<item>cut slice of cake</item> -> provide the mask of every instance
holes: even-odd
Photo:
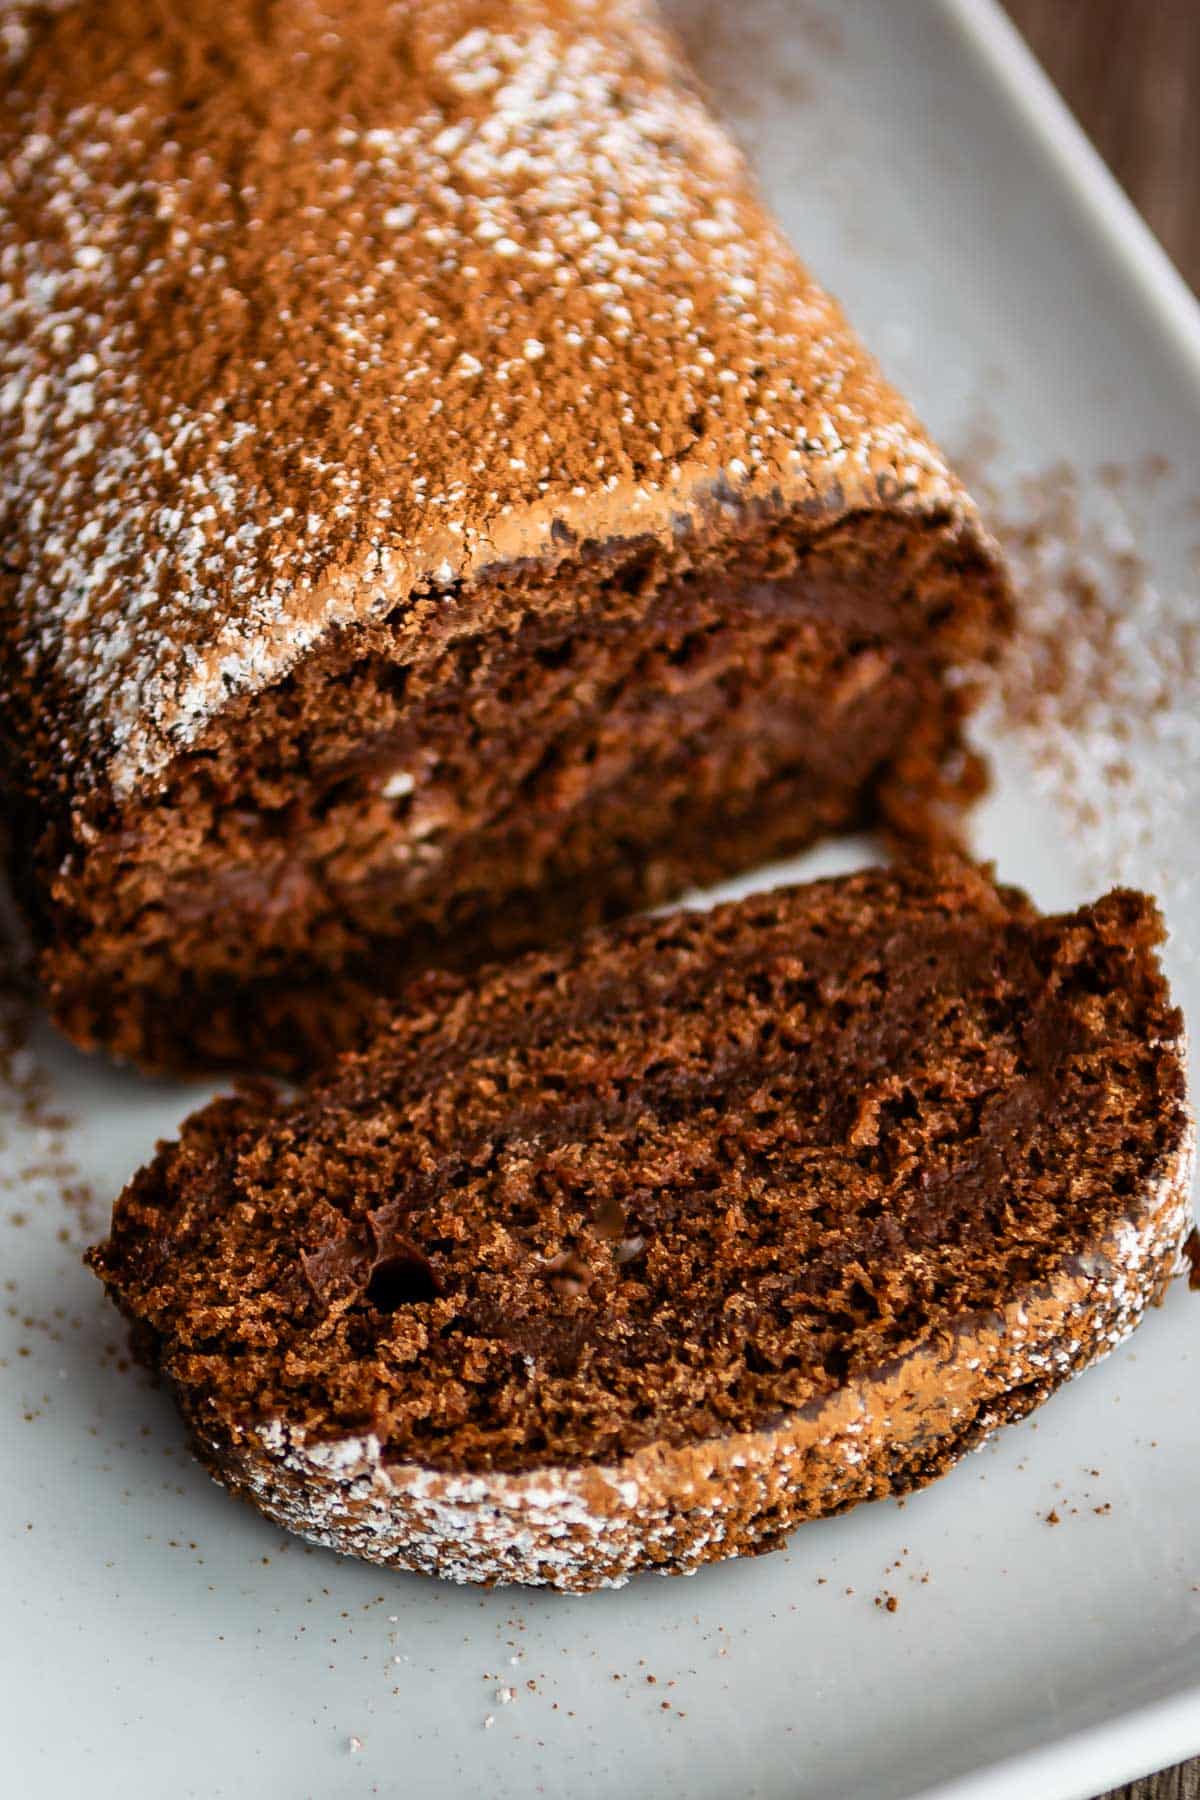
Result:
[[[651,7],[623,0],[296,0],[200,0],[150,11],[140,0],[80,0],[25,14],[7,77],[0,183],[0,760],[16,881],[33,921],[54,1013],[74,1039],[149,1064],[307,1062],[352,1033],[367,998],[417,968],[548,941],[862,822],[924,833],[976,789],[979,771],[962,744],[963,670],[996,648],[1010,605],[991,543],[941,457],[765,214],[738,153],[711,117]]]
[[[128,1186],[92,1263],[132,1325],[141,1353],[171,1384],[201,1457],[220,1480],[285,1526],[336,1550],[460,1580],[546,1583],[578,1590],[775,1546],[796,1522],[929,1482],[1000,1423],[1021,1417],[1132,1329],[1178,1268],[1190,1221],[1190,1137],[1180,1031],[1154,952],[1161,926],[1152,902],[1123,890],[1065,917],[1040,917],[1024,897],[957,866],[929,873],[875,871],[595,932],[584,943],[466,978],[427,974],[380,1024],[369,1046],[289,1101],[260,1088],[208,1106]]]

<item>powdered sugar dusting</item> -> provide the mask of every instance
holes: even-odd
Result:
[[[37,17],[63,10],[68,6],[75,4],[75,0],[0,0],[0,62],[14,69],[23,61],[29,50]]]
[[[525,0],[521,6],[293,0],[265,15],[246,0],[176,9],[153,40],[133,0],[81,0],[29,30],[11,13],[16,71],[0,191],[0,450],[4,458],[3,517],[26,681],[53,675],[70,697],[58,750],[98,761],[122,794],[155,776],[235,697],[275,680],[329,628],[395,605],[431,578],[444,585],[508,547],[538,550],[554,522],[608,499],[628,529],[674,529],[716,482],[838,509],[857,502],[959,507],[960,497],[942,463],[845,333],[835,309],[798,269],[750,195],[738,155],[688,84],[643,0]],[[219,84],[194,74],[209,50],[229,71]]]

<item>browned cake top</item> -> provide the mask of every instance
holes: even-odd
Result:
[[[640,921],[470,980],[426,978],[372,1044],[289,1105],[253,1093],[202,1112],[123,1196],[95,1264],[211,1440],[275,1418],[317,1440],[373,1432],[390,1458],[445,1468],[518,1469],[622,1456],[649,1444],[681,1445],[767,1425],[1027,1294],[1145,1213],[1178,1157],[1186,1124],[1177,1017],[1152,952],[1161,930],[1152,902],[1125,892],[1064,918],[1040,919],[1021,896],[954,870],[933,876],[876,872],[758,897],[714,912]]]
[[[34,0],[4,10],[7,98],[0,133],[0,534],[7,613],[35,690],[59,694],[56,757],[78,758],[124,793],[161,772],[172,753],[200,738],[228,699],[274,680],[330,625],[413,601],[417,613],[465,573],[512,554],[563,554],[573,535],[703,530],[720,505],[756,495],[811,508],[814,521],[880,503],[970,518],[942,462],[764,215],[729,139],[715,126],[644,0]]]

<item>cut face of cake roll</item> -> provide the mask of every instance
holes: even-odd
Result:
[[[648,6],[623,0],[188,0],[81,0],[13,14],[0,166],[0,690],[10,856],[57,1019],[75,1039],[154,1066],[234,1060],[305,1061],[351,1030],[364,1001],[425,963],[460,963],[542,942],[861,822],[921,832],[973,791],[978,773],[960,738],[964,668],[993,650],[1009,607],[991,544],[942,459],[764,213],[747,174]]]
[[[359,1052],[286,1102],[260,1087],[197,1113],[124,1192],[92,1263],[132,1325],[136,1347],[173,1388],[199,1454],[218,1478],[281,1524],[339,1551],[452,1578],[588,1588],[776,1546],[797,1522],[930,1482],[1001,1423],[1021,1417],[1131,1331],[1177,1270],[1190,1222],[1191,1139],[1177,1014],[1154,955],[1161,926],[1151,901],[1122,891],[1067,916],[1042,918],[1021,895],[957,868],[925,874],[872,871],[700,912],[628,922],[472,977],[422,975]]]

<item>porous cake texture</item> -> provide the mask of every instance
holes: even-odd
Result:
[[[924,1484],[1126,1336],[1180,1267],[1189,1227],[1192,1141],[1176,1012],[1154,955],[1161,924],[1151,901],[1122,890],[1066,916],[1041,917],[1023,896],[958,865],[920,873],[872,871],[719,907],[619,925],[476,976],[423,975],[358,1052],[290,1099],[253,1087],[197,1113],[124,1192],[92,1263],[132,1325],[139,1352],[173,1388],[199,1454],[220,1480],[288,1528],[340,1551],[461,1580],[542,1583],[579,1590],[776,1546],[797,1522]]]

